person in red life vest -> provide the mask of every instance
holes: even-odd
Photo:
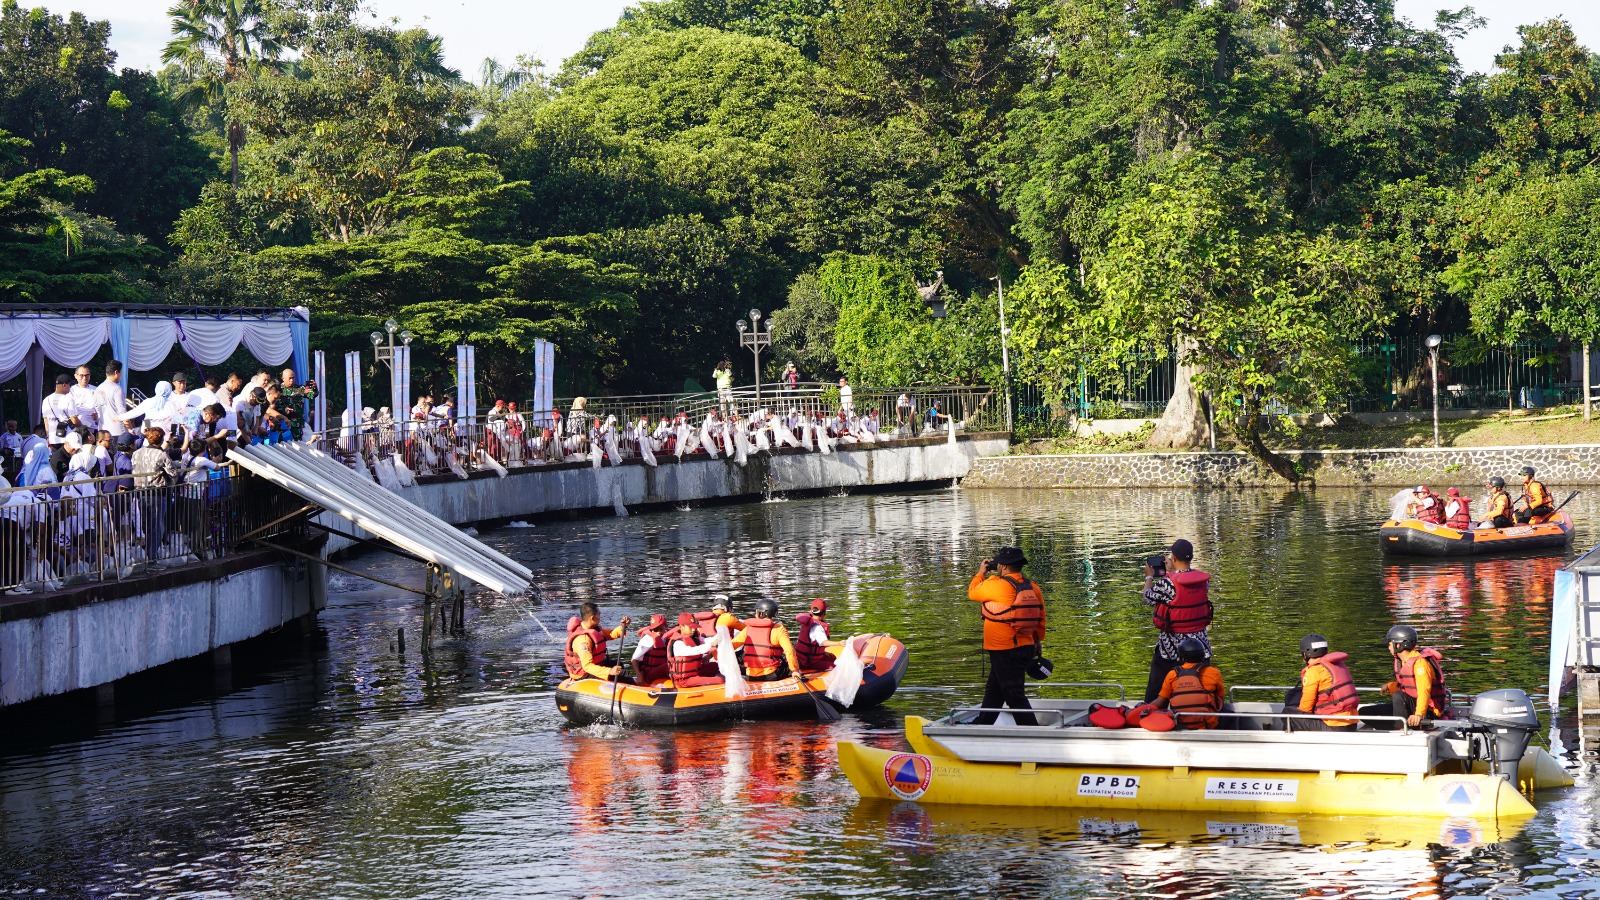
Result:
[[[668,677],[668,629],[664,615],[656,614],[651,616],[649,624],[638,631],[638,640],[631,660],[638,684],[647,685]]]
[[[1210,714],[1222,711],[1225,697],[1224,683],[1219,669],[1209,663],[1206,647],[1190,636],[1180,641],[1178,648],[1179,665],[1167,673],[1154,704],[1160,708],[1169,708],[1173,711],[1177,730],[1216,729],[1219,725],[1219,717]]]
[[[1325,716],[1355,715],[1359,702],[1353,679],[1346,665],[1347,653],[1329,651],[1329,643],[1323,635],[1312,633],[1301,639],[1300,650],[1304,663],[1299,686],[1290,690],[1284,706],[1305,713]],[[1352,729],[1358,722],[1355,718],[1289,719],[1291,731],[1323,731]]]
[[[1158,696],[1168,673],[1180,664],[1178,646],[1184,639],[1193,639],[1200,644],[1207,659],[1212,653],[1207,629],[1214,615],[1208,587],[1211,575],[1192,567],[1194,548],[1189,540],[1179,539],[1171,545],[1165,557],[1152,557],[1146,561],[1144,599],[1153,609],[1152,622],[1158,633],[1147,682],[1145,702],[1153,702]]]
[[[1407,506],[1408,514],[1419,521],[1428,524],[1443,524],[1443,505],[1438,497],[1425,485],[1418,485],[1413,491],[1413,499]]]
[[[683,612],[678,619],[678,627],[668,635],[671,640],[668,655],[669,672],[674,688],[686,688],[724,684],[724,679],[717,675],[707,675],[702,669],[717,647],[714,641],[702,641],[694,613]],[[711,659],[712,669],[715,670],[715,661]]]
[[[979,603],[983,619],[983,646],[988,655],[989,671],[982,706],[987,710],[998,710],[1006,706],[1015,711],[1032,709],[1024,689],[1027,666],[1039,653],[1046,631],[1046,620],[1041,591],[1021,573],[1028,560],[1018,547],[1001,547],[992,558],[985,558],[969,584],[968,599]],[[1018,725],[1037,725],[1037,719],[1032,713],[1014,712],[1012,716]],[[992,724],[998,719],[998,711],[984,711],[977,716],[975,724]]]
[[[1469,509],[1470,499],[1462,496],[1457,488],[1452,487],[1447,489],[1447,495],[1443,510],[1444,521],[1447,526],[1454,529],[1463,531],[1471,529],[1472,524],[1471,515]]]
[[[1420,727],[1426,719],[1449,718],[1449,695],[1442,666],[1443,654],[1431,647],[1418,648],[1419,634],[1409,625],[1395,625],[1387,632],[1386,641],[1394,663],[1395,679],[1384,686],[1383,692],[1390,696],[1391,703],[1364,706],[1360,708],[1361,715],[1373,715],[1403,717],[1411,727]],[[1398,726],[1391,722],[1370,723],[1376,728],[1394,728]]]
[[[621,680],[622,669],[607,655],[607,641],[623,639],[632,620],[624,616],[619,625],[607,631],[600,628],[600,611],[594,603],[583,603],[580,608],[580,615],[569,620],[564,662],[569,675],[575,679],[590,677],[605,680]]]
[[[828,671],[833,668],[837,657],[844,647],[844,643],[829,640],[830,624],[826,620],[827,604],[824,599],[818,598],[811,601],[808,613],[796,615],[797,633],[795,637],[796,652],[801,671],[810,672]]]
[[[746,680],[756,682],[782,681],[800,670],[797,654],[784,626],[774,620],[778,610],[777,602],[764,598],[755,603],[755,617],[744,621],[743,660]]]

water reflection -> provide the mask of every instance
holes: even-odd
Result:
[[[834,743],[845,738],[898,748],[903,714],[935,715],[981,693],[980,622],[963,597],[972,566],[1001,542],[1023,546],[1049,606],[1058,679],[1142,684],[1151,636],[1147,609],[1137,595],[1140,558],[1181,535],[1197,542],[1200,564],[1216,574],[1218,661],[1233,682],[1286,683],[1299,671],[1298,637],[1317,629],[1350,653],[1359,684],[1388,680],[1381,636],[1396,618],[1421,623],[1428,641],[1447,650],[1454,683],[1467,691],[1508,682],[1542,694],[1553,557],[1467,561],[1395,561],[1378,555],[1374,527],[1386,492],[942,492],[812,500],[546,524],[486,536],[541,573],[537,601],[474,597],[465,635],[441,637],[427,669],[415,649],[416,605],[340,575],[318,641],[280,651],[271,667],[214,696],[197,686],[179,704],[122,708],[119,721],[101,726],[6,720],[0,735],[0,891],[47,896],[453,897],[594,896],[800,896],[1203,897],[1582,895],[1600,891],[1600,838],[1592,780],[1540,802],[1541,814],[1514,833],[1467,822],[1204,816],[861,805],[834,765]],[[613,618],[704,607],[713,595],[776,597],[790,616],[804,597],[829,596],[838,632],[889,631],[905,638],[913,658],[906,685],[887,708],[848,715],[837,725],[763,723],[663,732],[567,730],[553,707],[562,624],[579,601],[594,600]],[[392,579],[416,577],[407,564],[376,555],[357,562]],[[1596,521],[1600,505],[1583,495],[1569,507],[1581,524]],[[408,655],[395,648],[396,628],[413,635]]]

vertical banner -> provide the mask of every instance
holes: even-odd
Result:
[[[396,441],[403,441],[407,436],[411,428],[411,369],[409,344],[394,348],[394,376],[395,392],[393,413],[397,428]]]
[[[553,346],[548,340],[536,339],[534,350],[534,365],[535,371],[532,421],[543,428],[552,425],[553,389]]]
[[[345,354],[346,410],[343,418],[342,441],[345,449],[354,450],[358,445],[358,439],[361,423],[361,358],[359,352],[353,351]]]
[[[468,402],[468,370],[467,353],[468,347],[464,345],[456,345],[456,397],[455,410],[456,420],[455,425],[458,435],[462,433],[462,423],[466,414]]]
[[[316,381],[317,389],[317,394],[313,402],[313,414],[312,429],[319,437],[323,436],[327,429],[326,363],[325,351],[318,350],[313,353],[313,369],[312,378]]]
[[[476,385],[476,369],[475,346],[467,345],[468,376],[468,391],[469,407],[467,412],[469,419],[475,420],[478,415],[478,405]]]

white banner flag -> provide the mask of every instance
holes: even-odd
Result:
[[[358,438],[361,422],[361,357],[359,352],[352,351],[345,354],[346,412],[342,426],[342,442],[346,449],[354,450],[358,445]]]
[[[312,378],[316,381],[317,395],[313,402],[313,415],[312,430],[320,436],[326,432],[327,428],[326,360],[324,351],[318,350],[313,353],[313,369]]]

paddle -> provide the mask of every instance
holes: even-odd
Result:
[[[816,709],[817,721],[825,723],[832,723],[840,721],[842,717],[840,713],[811,689],[803,673],[795,676],[800,684],[812,701]]]
[[[1575,490],[1565,499],[1558,505],[1555,508],[1552,512],[1558,511],[1579,494],[1581,493],[1581,490]]]

